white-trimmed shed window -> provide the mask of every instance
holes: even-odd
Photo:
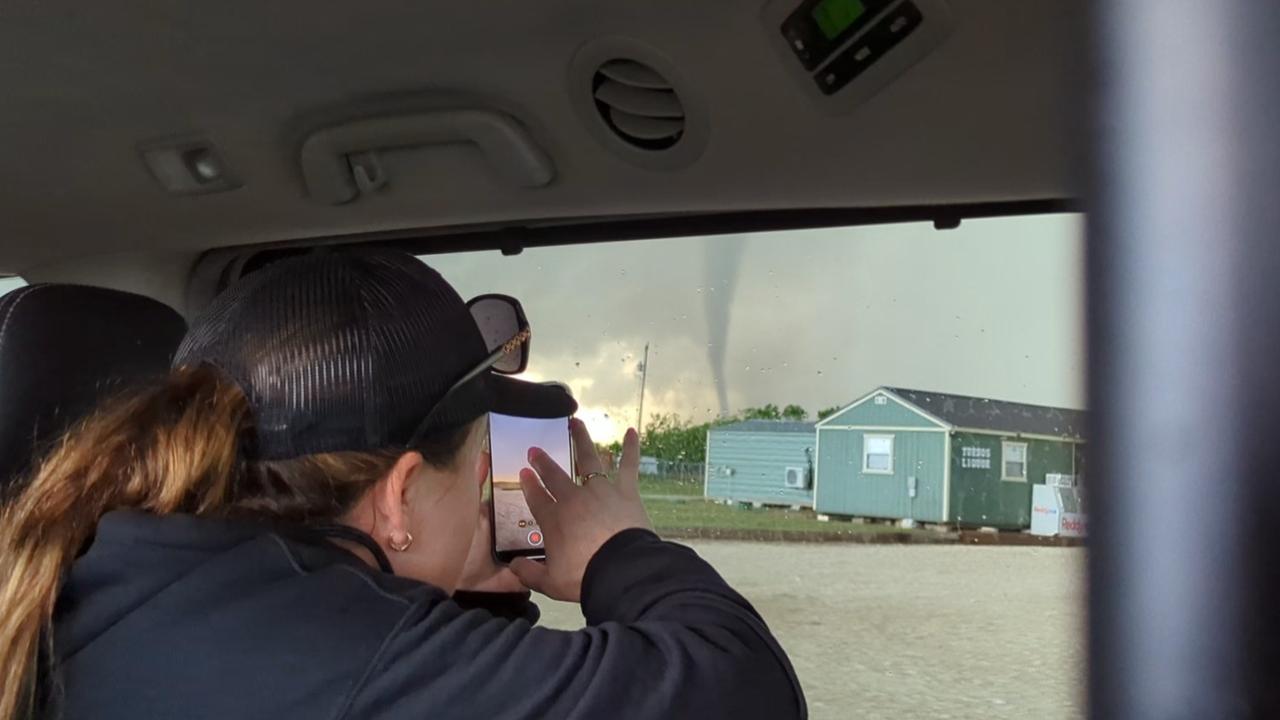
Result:
[[[863,448],[863,473],[892,474],[893,470],[893,457],[894,435],[872,435],[864,435]]]
[[[1027,461],[1028,447],[1027,443],[1019,442],[1003,441],[1002,446],[1002,479],[1006,480],[1027,481]]]

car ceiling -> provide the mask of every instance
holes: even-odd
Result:
[[[212,248],[375,233],[604,217],[805,208],[863,208],[1075,197],[1080,136],[1074,89],[1082,73],[1080,2],[1065,0],[948,0],[955,27],[938,48],[859,105],[836,113],[813,99],[772,43],[778,28],[763,21],[763,2],[739,0],[396,2],[95,3],[77,0],[5,3],[0,10],[0,127],[5,173],[0,200],[0,270],[14,272],[67,259],[123,252],[194,253]],[[473,147],[440,146],[387,160],[388,188],[344,205],[327,205],[308,197],[299,168],[299,149],[307,129],[336,112],[353,116],[405,102],[438,107],[479,107],[500,110],[519,120],[555,166],[555,179],[545,187],[517,187],[497,176]],[[681,168],[642,167],[610,149],[573,103],[589,89],[572,80],[571,64],[578,51],[603,37],[641,46],[673,67],[686,101],[706,116],[705,148]],[[188,137],[210,141],[240,188],[202,195],[173,195],[162,189],[140,158],[139,148],[157,140]]]

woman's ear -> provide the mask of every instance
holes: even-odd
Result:
[[[424,463],[422,455],[417,452],[406,452],[401,456],[383,479],[377,484],[374,494],[375,528],[376,540],[391,545],[403,544],[409,536],[408,493],[411,479]]]

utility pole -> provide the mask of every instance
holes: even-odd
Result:
[[[639,405],[637,424],[636,428],[638,436],[643,433],[643,409],[645,389],[648,367],[649,343],[646,343],[644,350],[644,355],[641,367],[641,379]]]

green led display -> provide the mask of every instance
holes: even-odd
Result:
[[[855,22],[866,12],[866,8],[862,0],[823,0],[812,9],[812,15],[822,33],[830,40],[834,39]]]

